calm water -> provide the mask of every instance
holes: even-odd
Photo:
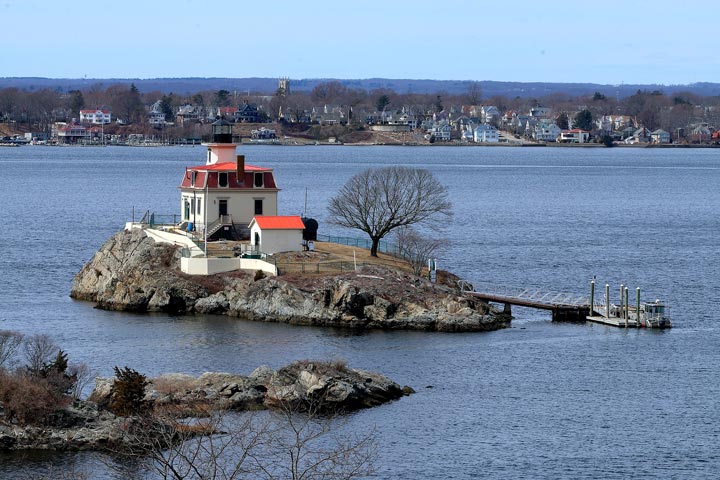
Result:
[[[351,427],[377,426],[380,436],[379,478],[716,478],[720,463],[720,328],[714,302],[719,286],[720,150],[575,149],[358,147],[243,147],[248,162],[275,168],[282,214],[302,213],[307,188],[309,213],[320,221],[321,233],[351,234],[326,225],[324,204],[350,176],[365,168],[396,164],[429,168],[449,187],[455,208],[454,221],[437,229],[447,241],[440,264],[468,279],[585,293],[592,275],[618,289],[620,283],[643,288],[645,299],[660,298],[671,304],[675,329],[664,332],[613,329],[589,324],[552,324],[547,313],[515,308],[513,328],[493,333],[447,334],[408,332],[354,332],[258,323],[212,316],[135,315],[100,311],[67,297],[73,276],[103,242],[137,212],[180,213],[178,185],[186,166],[204,162],[203,148],[0,148],[0,204],[4,206],[0,262],[0,328],[52,334],[73,360],[87,362],[98,374],[109,375],[114,365],[127,365],[144,373],[230,371],[246,374],[262,363],[277,367],[301,358],[345,358],[352,366],[379,371],[419,391],[416,395],[352,416]],[[11,478],[24,468],[73,461],[107,478],[94,455],[32,457],[0,456],[0,478]]]

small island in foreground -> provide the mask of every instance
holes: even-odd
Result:
[[[266,366],[259,367],[247,376],[227,373],[207,372],[197,377],[184,374],[166,374],[151,380],[129,368],[117,369],[115,378],[96,378],[95,387],[88,400],[80,400],[58,390],[52,398],[19,398],[26,389],[26,376],[0,371],[9,387],[16,386],[9,392],[0,386],[0,426],[0,451],[29,450],[97,450],[123,453],[126,449],[137,447],[138,435],[153,443],[163,439],[170,441],[183,440],[179,436],[184,433],[183,418],[216,418],[226,411],[250,411],[267,409],[309,415],[332,415],[380,405],[415,392],[409,386],[402,387],[381,374],[351,368],[341,361],[304,361],[295,362],[276,371]],[[63,370],[54,375],[36,378],[38,384],[56,385],[51,380],[63,378],[69,382],[76,381]],[[217,433],[200,429],[190,432],[193,436]]]

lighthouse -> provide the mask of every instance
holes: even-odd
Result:
[[[273,169],[246,164],[243,155],[237,155],[236,150],[237,145],[232,142],[232,124],[221,117],[211,125],[212,139],[210,143],[203,144],[207,149],[205,165],[187,167],[179,188],[181,193],[181,215],[183,228],[189,231],[198,233],[209,240],[222,239],[240,239],[249,238],[249,224],[256,215],[277,215],[277,197],[279,190],[275,182]]]

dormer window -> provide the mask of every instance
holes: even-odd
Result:
[[[228,173],[226,172],[220,172],[219,174],[218,181],[218,185],[219,187],[224,188],[228,187]]]
[[[190,179],[191,181],[191,186],[195,186],[196,180],[196,178],[197,172],[193,171],[192,170]]]
[[[255,173],[254,176],[254,187],[257,188],[262,188],[264,185],[264,174],[262,173]]]

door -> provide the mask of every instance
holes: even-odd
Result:
[[[219,200],[219,216],[221,217],[227,215],[228,215],[228,209],[227,200]]]

